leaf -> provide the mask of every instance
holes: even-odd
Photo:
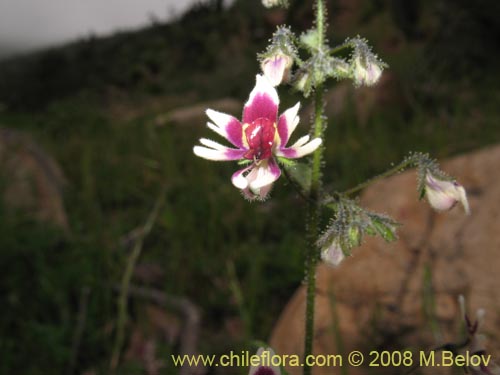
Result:
[[[289,176],[301,187],[303,191],[307,193],[310,189],[311,183],[311,169],[309,165],[305,163],[300,163],[296,162],[293,166],[284,165],[284,167]]]
[[[397,239],[396,232],[396,227],[397,223],[392,220],[392,219],[381,216],[375,215],[371,215],[371,224],[374,229],[382,238],[388,242],[391,242]]]

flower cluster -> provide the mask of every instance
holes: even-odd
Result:
[[[397,237],[396,232],[399,224],[388,216],[370,211],[363,208],[355,200],[339,197],[334,202],[327,205],[333,212],[333,217],[323,233],[316,243],[321,251],[321,259],[327,264],[334,266],[338,266],[347,256],[351,255],[352,250],[361,245],[365,235],[378,235],[388,242],[394,241]]]
[[[298,113],[300,102],[288,109],[278,117],[279,98],[276,90],[265,76],[257,75],[256,84],[244,106],[241,123],[236,117],[209,109],[205,112],[211,121],[206,125],[212,130],[229,141],[235,148],[225,146],[214,141],[204,138],[200,139],[201,146],[195,146],[193,150],[196,155],[203,158],[216,161],[240,160],[249,164],[232,175],[232,183],[250,200],[266,198],[274,182],[280,177],[281,173],[276,158],[294,159],[302,157],[315,151],[323,143],[320,138],[311,139],[308,135],[301,137],[291,146],[286,146],[299,121]]]

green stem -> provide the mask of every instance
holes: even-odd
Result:
[[[139,235],[135,242],[133,249],[127,261],[126,268],[121,282],[120,291],[117,302],[118,308],[118,312],[116,332],[116,336],[110,364],[110,369],[112,373],[114,373],[119,363],[121,350],[123,345],[125,326],[127,318],[128,300],[128,295],[130,283],[135,266],[142,251],[143,243],[145,238],[150,232],[157,218],[164,201],[167,188],[163,187],[156,201],[154,206],[141,230]]]
[[[307,228],[306,283],[307,281],[306,294],[305,331],[304,342],[304,358],[305,360],[313,353],[314,325],[315,295],[316,291],[316,268],[319,256],[316,244],[319,232],[319,217],[320,211],[319,198],[321,191],[321,167],[324,147],[320,146],[313,154],[311,177],[311,184],[307,212]],[[312,132],[314,138],[322,138],[324,129],[323,100],[323,84],[318,84],[315,89],[315,110],[313,127]],[[324,23],[325,12],[323,0],[317,0],[316,9],[316,27],[319,35],[318,42],[318,49],[322,49],[324,34]],[[303,375],[311,375],[311,367],[304,361],[305,365]]]
[[[383,173],[365,181],[352,188],[347,190],[342,193],[344,195],[351,195],[367,187],[375,182],[395,174],[400,172],[417,161],[417,157],[409,157],[397,165]]]
[[[330,49],[329,53],[332,55],[337,53],[345,49],[350,48],[352,47],[351,43],[345,43],[343,44],[338,46]]]

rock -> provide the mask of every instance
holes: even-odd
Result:
[[[460,329],[461,319],[457,298],[461,293],[465,296],[471,317],[477,308],[484,308],[486,313],[483,331],[487,336],[487,351],[500,361],[500,273],[500,175],[497,171],[500,158],[500,145],[451,159],[442,163],[443,169],[458,179],[467,189],[472,212],[468,217],[459,206],[446,213],[437,213],[430,209],[426,201],[418,201],[416,195],[416,176],[413,170],[375,184],[362,194],[361,204],[378,212],[386,212],[403,224],[399,232],[400,240],[390,245],[377,238],[370,238],[336,269],[321,265],[317,268],[317,296],[315,320],[315,354],[336,354],[359,350],[367,354],[372,350],[399,350],[426,351],[446,343],[461,341]],[[301,286],[286,306],[274,329],[270,342],[278,354],[301,354],[302,348],[305,302],[305,289]],[[423,374],[449,374],[452,368],[429,368],[420,369]],[[340,369],[314,368],[313,375],[340,374]],[[365,362],[360,368],[348,367],[350,375],[371,373]],[[401,374],[401,368],[384,368],[383,374]],[[300,368],[288,368],[290,375],[302,373]],[[337,334],[343,339],[340,344]]]
[[[28,135],[6,128],[0,128],[0,165],[4,205],[9,209],[19,211],[33,216],[37,220],[54,224],[66,230],[68,226],[67,218],[63,203],[62,190],[65,183],[64,177],[57,163],[38,146]]]
[[[156,117],[155,122],[156,126],[163,126],[169,123],[180,124],[196,124],[202,121],[206,121],[207,119],[205,112],[207,108],[234,115],[239,119],[243,106],[239,101],[231,98],[226,98],[213,101],[205,102],[190,106],[179,108],[160,115]]]

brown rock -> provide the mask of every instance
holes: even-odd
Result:
[[[427,350],[449,342],[459,342],[461,320],[457,300],[460,293],[465,296],[472,316],[478,307],[486,310],[485,324],[482,330],[488,337],[487,350],[500,361],[500,255],[500,175],[497,171],[500,159],[500,145],[454,158],[441,164],[443,169],[453,175],[466,187],[472,212],[468,217],[459,206],[446,213],[437,213],[430,209],[426,201],[417,201],[415,172],[410,171],[380,182],[365,191],[361,199],[363,205],[377,211],[386,212],[403,224],[399,232],[400,240],[390,245],[377,238],[368,240],[336,269],[322,265],[317,268],[317,298],[315,320],[315,354],[335,354],[359,350],[367,354],[372,350]],[[300,354],[302,350],[305,302],[305,291],[302,286],[289,302],[276,325],[270,341],[276,352],[282,354]],[[450,374],[450,368],[423,368],[420,374]],[[314,369],[313,374],[339,374],[341,370],[323,367]],[[350,375],[372,373],[367,366],[348,368]],[[401,368],[383,368],[379,373],[390,374],[401,374]],[[288,368],[290,375],[302,373],[300,368]],[[342,344],[337,338],[340,332]]]
[[[4,204],[9,208],[31,214],[35,219],[52,223],[66,230],[68,225],[62,197],[62,188],[65,182],[62,172],[56,162],[48,155],[28,136],[11,129],[0,128],[0,168],[1,172]]]

